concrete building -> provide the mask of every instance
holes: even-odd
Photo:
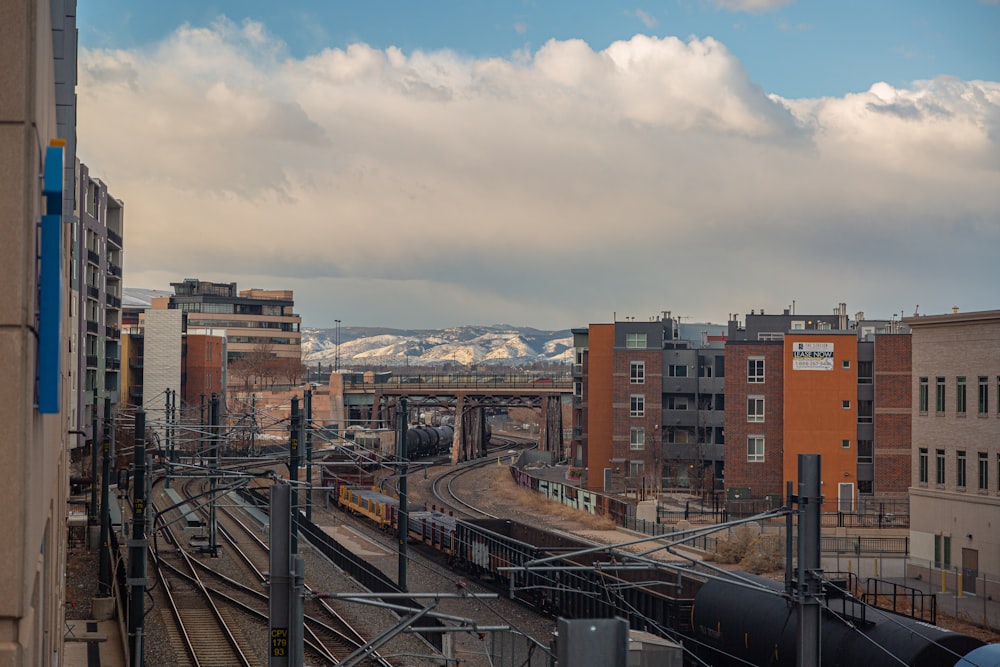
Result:
[[[914,561],[932,562],[934,568],[962,572],[964,590],[996,596],[1000,590],[978,591],[976,578],[981,570],[991,574],[994,581],[1000,572],[1000,531],[991,525],[996,521],[1000,529],[1000,310],[950,314],[905,318],[912,331],[913,371],[911,385],[913,450],[912,454],[911,519],[911,554]]]
[[[778,315],[750,312],[744,324],[731,319],[725,356],[726,444],[725,485],[729,501],[770,498],[777,505],[784,494],[784,482],[796,480],[798,454],[821,453],[825,510],[855,511],[860,501],[905,501],[909,472],[910,436],[908,425],[910,405],[906,389],[910,376],[910,339],[905,325],[898,319],[868,321],[861,312],[851,321],[842,303],[829,315],[798,315],[788,310]]]
[[[120,343],[122,314],[123,204],[109,193],[106,184],[91,176],[88,166],[80,163],[78,174],[78,223],[74,225],[75,233],[73,260],[74,303],[71,309],[75,313],[79,347],[76,376],[82,383],[76,398],[75,410],[79,417],[79,430],[88,433],[92,431],[95,418],[103,419],[105,399],[109,400],[114,411],[121,400],[120,372],[122,355]]]
[[[63,646],[69,474],[68,449],[76,441],[70,385],[75,381],[68,351],[75,340],[69,321],[69,284],[72,235],[67,228],[71,221],[75,140],[75,2],[51,0],[10,0],[0,3],[0,171],[4,185],[0,192],[0,236],[0,264],[4,271],[4,288],[0,293],[0,367],[5,371],[0,389],[0,485],[4,490],[4,511],[0,513],[0,561],[5,569],[0,579],[0,665],[60,665]]]
[[[186,313],[188,328],[221,329],[226,331],[229,364],[238,359],[260,354],[277,359],[301,360],[301,319],[294,311],[294,299],[292,290],[237,289],[236,283],[215,283],[186,278],[183,282],[171,283],[175,293],[167,299],[153,299],[153,309],[176,309]]]
[[[587,468],[586,487],[594,490],[621,491],[681,487],[710,493],[722,473],[724,408],[723,383],[725,330],[717,325],[681,325],[666,312],[649,322],[625,321],[573,330],[576,349],[571,457],[575,465]],[[712,328],[719,329],[715,335],[709,335]]]

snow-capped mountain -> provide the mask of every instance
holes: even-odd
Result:
[[[569,330],[543,331],[532,328],[498,324],[490,326],[466,326],[437,330],[407,330],[361,327],[340,327],[340,366],[431,366],[452,363],[465,365],[482,364],[517,366],[542,362],[572,364],[574,355],[572,334]],[[305,364],[333,364],[337,354],[337,329],[304,328],[302,332],[302,357]]]

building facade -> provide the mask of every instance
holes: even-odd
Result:
[[[0,513],[0,561],[5,568],[0,580],[0,625],[3,629],[0,665],[59,665],[63,652],[69,475],[69,449],[75,444],[77,425],[73,417],[71,385],[75,380],[69,352],[75,341],[69,322],[69,283],[72,240],[71,215],[75,135],[75,3],[46,0],[17,0],[4,3],[0,25],[0,167],[3,171],[0,262],[4,272],[4,289],[0,291],[0,367],[5,371],[0,396],[0,485],[4,490],[4,511]]]
[[[788,310],[778,315],[748,314],[745,326],[731,320],[726,348],[726,491],[729,500],[768,499],[774,504],[780,503],[786,481],[796,481],[798,454],[821,453],[825,510],[855,511],[859,502],[906,499],[910,446],[908,386],[911,374],[909,333],[900,319],[868,321],[861,312],[850,320],[842,303],[830,315],[797,315]]]
[[[977,593],[979,571],[1000,574],[1000,534],[991,524],[1000,521],[1000,310],[906,318],[905,322],[912,330],[912,379],[910,385],[912,405],[912,485],[910,489],[911,515],[911,554],[914,562],[923,561],[943,570],[962,573],[964,590]],[[996,596],[997,589],[986,592]]]
[[[175,309],[185,312],[189,329],[220,329],[226,332],[228,362],[260,356],[301,363],[301,317],[294,313],[294,299],[292,290],[237,289],[236,283],[216,283],[190,279],[177,283],[171,283],[175,293],[167,299],[153,299],[153,309]]]
[[[595,325],[573,331],[576,350],[571,457],[575,464],[586,468],[586,484],[589,489],[613,492],[654,490],[670,486],[710,492],[722,474],[725,399],[723,395],[724,335],[710,337],[702,325],[693,325],[685,337],[677,321],[666,314],[647,322],[627,321]]]
[[[79,430],[89,434],[95,421],[103,418],[103,405],[107,399],[116,410],[121,398],[121,348],[123,233],[124,209],[122,202],[112,196],[103,182],[91,176],[89,168],[80,163],[77,180],[78,188],[77,203],[78,219],[72,264],[78,289],[73,293],[79,347],[76,375],[82,385],[76,399],[76,412],[79,416]]]

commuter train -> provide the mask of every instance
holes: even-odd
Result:
[[[754,665],[780,667],[796,665],[797,605],[778,585],[762,578],[736,572],[724,579],[694,570],[684,571],[625,559],[607,551],[580,553],[596,545],[566,534],[502,519],[463,520],[433,509],[408,512],[409,541],[423,543],[444,555],[457,572],[492,580],[512,598],[561,618],[627,618],[632,629],[652,633],[683,644],[687,664],[720,667]],[[1000,644],[986,645],[976,638],[866,605],[832,582],[827,587],[827,599],[821,610],[821,666],[828,667],[902,665],[909,667],[1000,666]],[[399,528],[399,500],[372,489],[340,486],[334,499],[341,508],[366,518],[387,532]],[[519,567],[545,559],[544,563],[523,570]]]

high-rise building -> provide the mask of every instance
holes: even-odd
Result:
[[[995,596],[1000,592],[994,583],[989,591],[981,591],[982,582],[976,581],[981,568],[994,573],[1000,560],[1000,544],[993,521],[1000,523],[1000,310],[960,313],[905,318],[912,332],[912,468],[910,540],[911,558],[952,572],[961,571],[965,591]]]
[[[95,419],[103,419],[105,400],[117,407],[121,398],[121,319],[123,232],[124,205],[111,195],[105,183],[91,176],[89,168],[80,163],[78,174],[78,221],[73,256],[74,284],[78,287],[73,294],[74,304],[70,307],[75,316],[79,345],[76,377],[82,386],[76,397],[76,412],[79,416],[79,431],[90,433]]]
[[[829,315],[799,315],[789,311],[773,315],[751,312],[743,324],[731,319],[725,355],[726,447],[725,486],[729,501],[770,498],[776,505],[784,495],[784,482],[797,480],[797,455],[811,452],[821,454],[824,495],[830,508],[853,511],[861,499],[902,500],[906,495],[910,451],[909,414],[910,340],[906,327],[898,319],[867,321],[862,313],[849,320],[844,303]]]

